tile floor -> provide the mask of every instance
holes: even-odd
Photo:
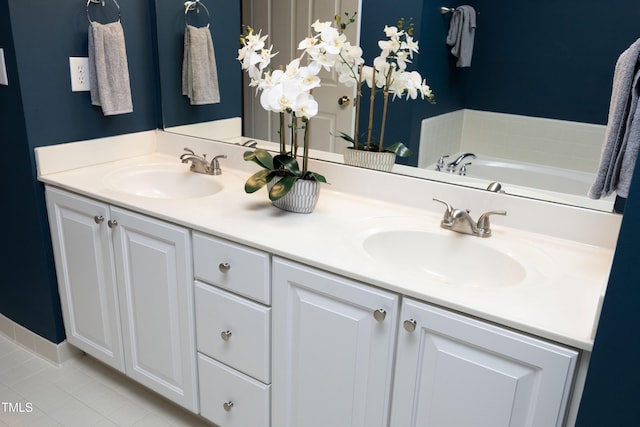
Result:
[[[186,427],[215,427],[200,418],[180,408],[108,367],[88,356],[80,356],[66,362],[59,368],[0,334],[0,427],[89,427],[124,426],[147,427],[175,426]]]

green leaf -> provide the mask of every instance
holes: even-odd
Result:
[[[395,153],[398,157],[408,157],[412,155],[412,151],[402,143],[400,142],[396,142],[396,143],[388,147],[384,148],[384,151],[391,152]]]
[[[270,200],[275,201],[283,197],[290,191],[298,177],[294,176],[285,176],[276,183],[274,184],[269,193]]]
[[[353,144],[355,144],[355,140],[349,135],[343,132],[339,132],[339,137]]]
[[[262,167],[271,170],[275,169],[272,155],[267,151],[263,149],[257,148],[253,151],[248,151],[243,154],[244,161],[252,161]]]
[[[323,183],[327,183],[327,182],[326,178],[322,175],[314,172],[309,171],[307,174],[317,181]]]
[[[301,176],[300,168],[296,159],[288,155],[278,155],[273,159],[274,169],[283,170],[288,172],[297,177]]]
[[[262,169],[254,174],[248,178],[245,184],[245,193],[253,193],[263,187],[272,180],[274,171],[266,169]]]

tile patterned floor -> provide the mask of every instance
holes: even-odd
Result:
[[[0,427],[103,427],[112,426],[159,427],[165,426],[186,427],[216,427],[198,417],[176,406],[170,402],[88,356],[81,356],[66,362],[60,367],[56,366],[0,335]]]

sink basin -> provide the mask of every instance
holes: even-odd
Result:
[[[366,252],[378,262],[390,268],[400,270],[414,277],[424,277],[425,283],[437,282],[452,285],[475,287],[494,288],[512,286],[522,282],[526,276],[526,271],[521,263],[504,251],[493,248],[490,242],[473,237],[455,234],[443,234],[427,231],[405,230],[389,230],[376,232],[365,238],[363,245]]]
[[[105,178],[106,184],[115,190],[143,197],[165,199],[180,199],[206,197],[220,192],[224,187],[212,176],[190,172],[188,169],[163,165],[146,165],[139,168],[131,168],[114,172]]]

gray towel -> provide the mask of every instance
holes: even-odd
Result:
[[[606,134],[601,154],[600,165],[595,179],[588,193],[589,197],[595,199],[608,196],[615,191],[622,197],[627,197],[630,184],[640,144],[640,119],[639,86],[640,74],[639,68],[640,52],[640,38],[620,55],[615,67]]]
[[[189,25],[185,29],[184,46],[184,51],[182,71],[182,93],[189,97],[191,105],[199,105],[219,103],[220,99],[216,63],[213,44],[209,28],[205,27],[199,28]]]
[[[450,23],[450,26],[446,41],[447,45],[451,46],[451,53],[457,58],[456,67],[470,67],[472,58],[474,41],[476,26],[476,12],[472,6],[464,5],[456,8],[453,13]]]
[[[91,22],[88,33],[89,75],[91,99],[93,105],[100,106],[105,116],[129,113],[133,111],[129,74],[124,35],[123,29],[119,21],[107,24],[102,24],[95,22]]]

